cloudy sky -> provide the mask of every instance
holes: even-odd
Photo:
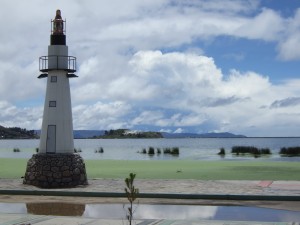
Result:
[[[56,9],[61,9],[63,18],[67,19],[67,43],[70,55],[76,56],[78,65],[77,74],[80,78],[70,79],[73,110],[73,124],[75,129],[108,129],[127,128],[135,130],[143,130],[204,133],[209,132],[229,132],[251,136],[300,136],[300,1],[296,0],[125,0],[0,0],[0,22],[0,125],[9,127],[16,126],[31,129],[40,129],[41,125],[46,83],[46,79],[37,79],[39,72],[39,57],[47,54],[50,31],[50,20],[54,18]]]

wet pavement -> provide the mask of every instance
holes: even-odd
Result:
[[[0,215],[1,220],[0,225],[34,225],[32,224],[39,225],[123,225],[128,224],[127,221],[121,220],[107,220],[103,219],[81,218],[70,217],[48,216],[41,216],[29,215],[25,216],[19,215]],[[141,225],[300,225],[296,222],[263,222],[241,221],[219,221],[213,220],[215,221],[207,220],[152,220],[134,220],[132,224]]]
[[[150,194],[151,199],[150,203],[161,203],[162,199],[156,199],[155,195],[162,194],[164,198],[172,197],[176,204],[185,203],[182,199],[186,199],[190,196],[196,197],[198,201],[190,200],[189,204],[214,204],[219,204],[220,196],[237,196],[242,199],[251,196],[261,196],[266,197],[266,202],[260,205],[275,205],[279,202],[273,197],[283,197],[280,201],[280,205],[285,205],[291,209],[300,211],[300,181],[233,181],[223,180],[213,181],[191,180],[158,180],[136,179],[135,184],[141,194]],[[68,196],[74,200],[80,196],[93,198],[93,201],[100,202],[107,198],[106,194],[124,194],[124,179],[89,179],[89,185],[74,188],[54,189],[41,189],[33,186],[23,185],[21,179],[0,179],[0,202],[18,195],[29,195],[35,195],[38,197],[40,191],[46,191],[46,196]],[[58,216],[48,216],[24,214],[0,214],[0,225],[25,224],[44,224],[48,225],[67,224],[87,224],[91,225],[98,224],[128,224],[123,220],[109,220],[89,218]],[[146,225],[147,224],[156,224],[160,225],[169,224],[200,224],[216,225],[227,224],[280,224],[284,225],[289,224],[299,224],[300,220],[295,223],[291,221],[285,222],[247,222],[227,221],[183,220],[137,220],[134,224]],[[211,196],[210,202],[200,202],[204,196]],[[119,198],[108,198],[117,202]],[[224,202],[221,204],[227,204],[223,198]],[[13,192],[12,196],[9,192]],[[284,198],[288,198],[286,202]]]

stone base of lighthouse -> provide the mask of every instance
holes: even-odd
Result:
[[[80,155],[71,153],[47,154],[40,153],[38,154],[34,154],[27,164],[26,172],[24,178],[23,183],[35,186],[42,188],[58,188],[75,187],[79,185],[86,185],[88,184],[86,172],[85,165],[84,161]]]

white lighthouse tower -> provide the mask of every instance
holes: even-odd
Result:
[[[76,70],[76,58],[68,55],[68,47],[66,44],[65,23],[60,14],[60,10],[57,10],[55,18],[51,23],[51,33],[50,44],[48,47],[48,56],[44,56],[40,57],[40,71],[44,73],[39,76],[39,78],[47,77],[47,85],[41,134],[39,152],[42,153],[73,153],[74,151],[72,118],[71,101],[69,81],[69,77],[77,77],[73,74]]]
[[[39,150],[38,154],[34,154],[28,162],[24,179],[24,183],[46,188],[51,187],[72,187],[78,185],[87,184],[87,180],[84,162],[80,155],[74,154],[73,128],[72,119],[72,114],[69,78],[77,77],[74,73],[76,70],[76,57],[68,55],[68,47],[66,44],[66,34],[65,32],[66,22],[62,19],[60,10],[57,9],[55,19],[51,21],[51,29],[50,44],[48,47],[48,55],[40,57],[39,70],[43,73],[37,78],[47,78],[47,86],[44,106],[44,110]]]

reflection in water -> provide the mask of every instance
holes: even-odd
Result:
[[[145,206],[141,206],[140,210],[137,211],[136,216],[138,218],[146,218],[153,219],[151,218],[164,219],[166,218],[171,219],[199,219],[209,219],[214,218],[215,215],[218,209],[218,206],[186,206],[186,204],[183,208],[181,205],[143,205]]]
[[[23,203],[0,203],[0,213],[18,213],[23,214],[27,212],[26,205]]]
[[[134,215],[135,219],[190,219],[197,218],[208,219],[213,218],[218,208],[217,206],[204,206],[170,205],[137,205]],[[125,208],[120,204],[87,204],[86,209],[83,216],[87,217],[100,218],[104,218],[111,219],[116,218],[120,219],[125,218],[126,212]]]
[[[186,205],[137,205],[134,217],[136,219],[194,219],[244,221],[288,222],[295,221],[300,221],[300,213],[296,211],[280,210],[255,207],[231,206],[208,206]],[[88,204],[56,203],[0,203],[0,213],[13,213],[26,214],[26,213],[42,215],[78,216],[91,218],[114,219],[122,219],[126,218],[126,211],[123,204]]]
[[[207,206],[185,205],[138,205],[135,212],[134,217],[136,219],[177,219],[181,220],[188,219],[222,220],[245,221],[255,221],[278,222],[300,221],[300,213],[296,211],[280,210],[256,207],[230,206]],[[121,204],[87,204],[83,217],[104,218],[111,219],[116,218],[125,218],[126,211]]]
[[[26,203],[27,211],[28,213],[38,215],[49,215],[68,216],[82,216],[85,210],[85,204],[78,204],[66,203],[49,202],[45,203]]]

